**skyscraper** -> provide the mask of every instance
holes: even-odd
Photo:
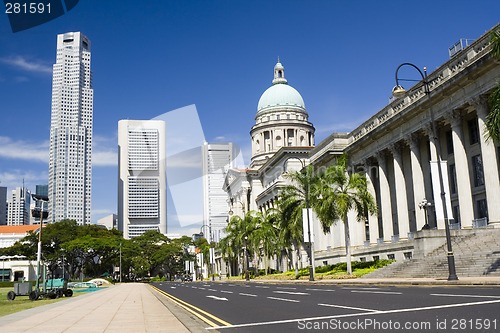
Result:
[[[167,229],[166,144],[165,122],[160,120],[120,120],[118,124],[119,170],[118,201],[118,229],[123,231],[123,238],[128,239],[139,236],[148,230],[156,230],[166,235]]]
[[[14,190],[12,190],[10,199],[8,203],[7,225],[26,225],[30,224],[30,201],[31,197],[29,191],[24,187],[18,187]]]
[[[0,225],[6,225],[7,223],[7,187],[4,187],[0,186]]]
[[[203,184],[204,214],[203,231],[207,240],[217,242],[224,237],[223,230],[227,225],[229,206],[227,200],[227,193],[223,190],[224,182],[228,169],[234,166],[232,162],[234,158],[233,147],[232,143],[208,143],[206,141],[202,147],[203,169]]]
[[[91,58],[90,53],[90,40],[78,31],[57,35],[57,51],[56,62],[53,66],[52,107],[50,135],[49,180],[48,192],[49,202],[49,222],[55,222],[65,219],[74,219],[80,224],[90,223],[91,207],[91,170],[93,103],[92,75],[90,67]]]

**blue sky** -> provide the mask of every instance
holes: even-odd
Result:
[[[399,1],[267,0],[247,1],[231,0],[223,1],[195,0],[175,1],[110,1],[82,0],[75,8],[59,18],[28,30],[12,33],[7,16],[1,11],[0,16],[0,184],[11,189],[25,182],[28,188],[47,183],[51,88],[51,67],[55,60],[57,34],[72,31],[80,31],[89,37],[91,42],[94,95],[93,220],[117,211],[117,124],[119,119],[151,119],[171,110],[195,104],[206,141],[231,141],[239,145],[248,161],[250,146],[250,131],[260,96],[271,84],[274,66],[279,56],[285,68],[286,78],[303,96],[311,121],[315,125],[317,144],[334,131],[349,131],[386,105],[394,83],[394,72],[399,63],[410,62],[431,72],[448,59],[448,47],[461,38],[476,39],[499,22],[500,4],[499,0],[462,1],[420,1],[409,4]],[[181,228],[174,217],[169,216],[169,231],[190,234],[200,227]],[[419,78],[410,68],[407,73],[401,69],[399,77]]]

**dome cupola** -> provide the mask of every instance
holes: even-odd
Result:
[[[278,61],[274,67],[274,76],[271,87],[264,91],[259,100],[255,119],[256,123],[252,128],[250,133],[252,138],[252,167],[258,168],[269,158],[282,147],[291,146],[309,147],[314,145],[314,127],[308,120],[308,115],[303,98],[297,90],[289,85],[285,75],[285,69],[278,57]]]
[[[305,105],[302,97],[297,90],[289,85],[285,77],[285,70],[278,57],[278,61],[274,67],[274,78],[272,82],[273,85],[266,90],[261,96],[258,103],[257,111],[257,115],[261,114],[267,111],[272,111],[277,108],[290,107],[306,113]]]

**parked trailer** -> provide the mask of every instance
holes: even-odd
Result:
[[[40,298],[48,298],[53,299],[65,296],[65,297],[69,297],[73,296],[73,291],[67,287],[67,281],[61,277],[57,279],[50,279],[45,282],[44,287],[42,291],[35,289],[33,291],[31,282],[26,282],[14,283],[14,291],[8,292],[7,297],[10,300],[14,300],[16,296],[28,296],[30,300],[34,301]]]
[[[29,296],[31,300],[31,293],[33,292],[32,287],[32,283],[30,282],[17,282],[15,283],[14,284],[14,291],[9,291],[7,294],[7,299],[9,300],[13,300],[18,296]]]

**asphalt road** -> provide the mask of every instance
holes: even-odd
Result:
[[[165,295],[182,307],[207,323],[207,332],[214,330],[221,332],[300,332],[304,331],[323,332],[500,332],[500,288],[466,287],[426,287],[420,286],[404,287],[328,285],[290,285],[251,283],[173,283],[153,283],[154,286],[163,291]]]

